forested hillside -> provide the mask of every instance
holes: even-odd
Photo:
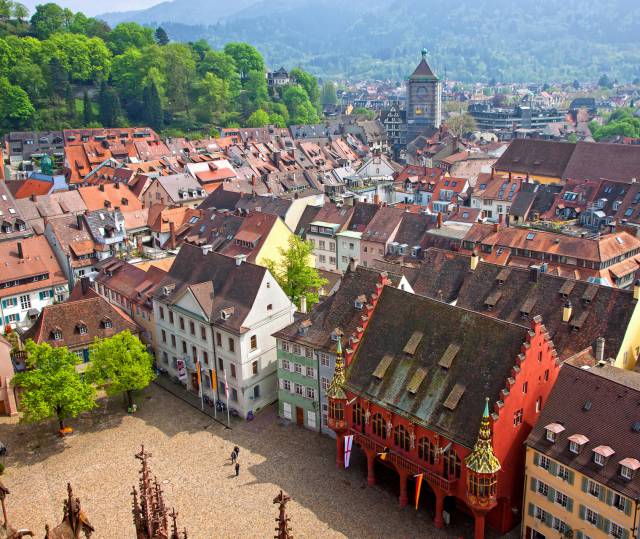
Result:
[[[613,79],[630,81],[640,76],[640,2],[632,0],[460,0],[451,3],[438,0],[254,0],[173,0],[133,14],[113,14],[105,17],[118,21],[130,18],[142,23],[163,24],[173,39],[205,38],[218,47],[228,41],[245,41],[257,47],[272,67],[301,65],[317,75],[348,78],[387,77],[398,79],[406,77],[419,59],[419,50],[425,45],[430,53],[430,62],[442,76],[446,68],[449,78],[466,81],[549,81],[596,80],[605,72]]]
[[[289,123],[318,122],[319,90],[316,78],[299,69],[291,71],[295,83],[281,89],[274,97],[268,94],[263,56],[253,47],[244,43],[228,43],[216,51],[203,40],[186,43],[170,41],[163,28],[143,27],[135,23],[120,23],[112,29],[104,22],[75,13],[50,3],[39,6],[31,17],[21,4],[0,0],[0,130],[29,129],[57,129],[82,126],[106,127],[146,124],[168,135],[199,132],[208,133],[216,126],[262,126],[268,123],[285,127]]]

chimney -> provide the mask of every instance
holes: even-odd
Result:
[[[169,246],[170,249],[175,249],[176,247],[175,223],[172,221],[170,221],[169,224],[170,233]]]
[[[570,301],[567,301],[564,305],[562,314],[562,318],[563,322],[567,322],[571,319],[572,313],[572,305]]]
[[[376,193],[374,196],[374,204],[380,205],[380,198],[379,194]]]
[[[78,230],[82,230],[82,214],[80,213],[79,212],[76,216],[76,225],[78,229]]]
[[[245,256],[247,255],[237,255],[233,258],[235,258],[236,266],[241,266],[243,262],[245,262],[247,257]]]
[[[496,233],[499,231],[500,225],[499,223],[494,223],[493,226],[493,232]]]
[[[604,337],[599,337],[596,339],[595,348],[595,359],[599,362],[604,361],[605,357],[604,358],[605,350],[605,341]]]
[[[534,283],[538,282],[539,276],[541,272],[541,267],[538,265],[534,265],[530,266],[529,278],[530,282]]]
[[[635,281],[633,289],[633,299],[636,301],[640,300],[640,279]]]
[[[115,189],[120,189],[120,185],[119,182],[116,182],[115,185]]]
[[[355,272],[358,266],[358,261],[353,257],[351,257],[349,261],[349,271],[351,272]],[[638,286],[639,290],[640,290],[640,285]]]
[[[104,184],[100,184],[99,187],[99,191],[104,192],[105,190]]]
[[[477,268],[479,261],[479,257],[477,252],[478,251],[474,249],[472,254],[470,258],[470,268],[473,272]]]
[[[439,230],[442,226],[442,212],[438,212],[437,217],[437,227]]]
[[[18,241],[17,244],[18,258],[20,259],[24,259],[24,255],[22,242]]]
[[[89,277],[82,277],[80,281],[82,293],[83,296],[87,294],[90,286],[90,281]]]
[[[299,312],[303,314],[306,314],[307,312],[307,299],[305,295],[302,295],[300,298],[300,305]]]
[[[503,224],[503,219],[504,217],[502,213],[501,212],[498,216],[498,224],[501,225]]]

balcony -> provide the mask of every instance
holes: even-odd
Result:
[[[447,495],[455,495],[458,479],[448,479],[433,471],[431,471],[396,453],[388,448],[388,447],[360,433],[356,429],[351,429],[351,434],[353,434],[355,443],[362,448],[374,451],[381,454],[387,447],[389,455],[388,460],[397,468],[405,471],[412,475],[423,474],[424,479],[433,487],[437,487]]]

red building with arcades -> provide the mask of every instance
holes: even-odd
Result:
[[[560,365],[553,345],[540,318],[536,316],[528,326],[516,324],[389,287],[384,287],[364,333],[351,335],[344,343],[344,368],[339,360],[329,391],[329,425],[337,434],[337,464],[344,467],[344,436],[353,435],[354,459],[359,451],[367,458],[368,484],[375,485],[378,466],[386,466],[397,472],[401,506],[414,501],[415,475],[423,474],[421,500],[432,500],[436,527],[445,526],[445,513],[454,519],[457,512],[471,514],[475,520],[477,539],[483,538],[485,522],[499,532],[507,532],[520,521],[524,470],[524,443],[556,379]]]

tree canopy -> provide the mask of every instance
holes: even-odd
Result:
[[[315,77],[300,69],[292,70],[294,91],[283,101],[280,95],[268,95],[264,59],[255,47],[243,42],[231,42],[216,51],[204,40],[185,43],[170,39],[164,26],[153,29],[131,22],[119,23],[112,30],[106,23],[51,3],[39,4],[30,20],[24,7],[9,0],[0,0],[0,113],[0,131],[35,129],[51,129],[146,124],[176,136],[193,131],[209,132],[217,128],[246,125],[266,122],[284,126],[292,122],[318,121],[320,91]]]
[[[27,422],[38,422],[56,417],[62,430],[65,426],[63,422],[95,407],[95,390],[91,384],[82,379],[75,366],[81,362],[77,355],[64,347],[51,347],[48,343],[37,344],[30,340],[26,343],[27,359],[27,370],[16,374],[13,379],[13,385],[21,388],[20,409],[23,414],[22,419]]]
[[[87,373],[87,379],[100,386],[105,386],[108,395],[126,394],[129,407],[133,405],[132,391],[143,389],[149,385],[155,376],[153,368],[153,359],[142,342],[127,330],[108,338],[97,340],[90,349],[90,359],[91,363]]]
[[[604,125],[601,125],[594,121],[590,123],[590,128],[593,136],[596,141],[616,136],[621,136],[635,138],[640,138],[640,117],[635,115],[636,109],[629,107],[624,108],[619,108],[609,115]]]
[[[319,299],[319,291],[327,282],[310,263],[313,251],[313,244],[295,235],[290,235],[287,249],[280,249],[281,258],[279,264],[272,260],[265,261],[267,267],[288,297],[300,308],[300,298],[306,297],[307,307],[311,308]]]

